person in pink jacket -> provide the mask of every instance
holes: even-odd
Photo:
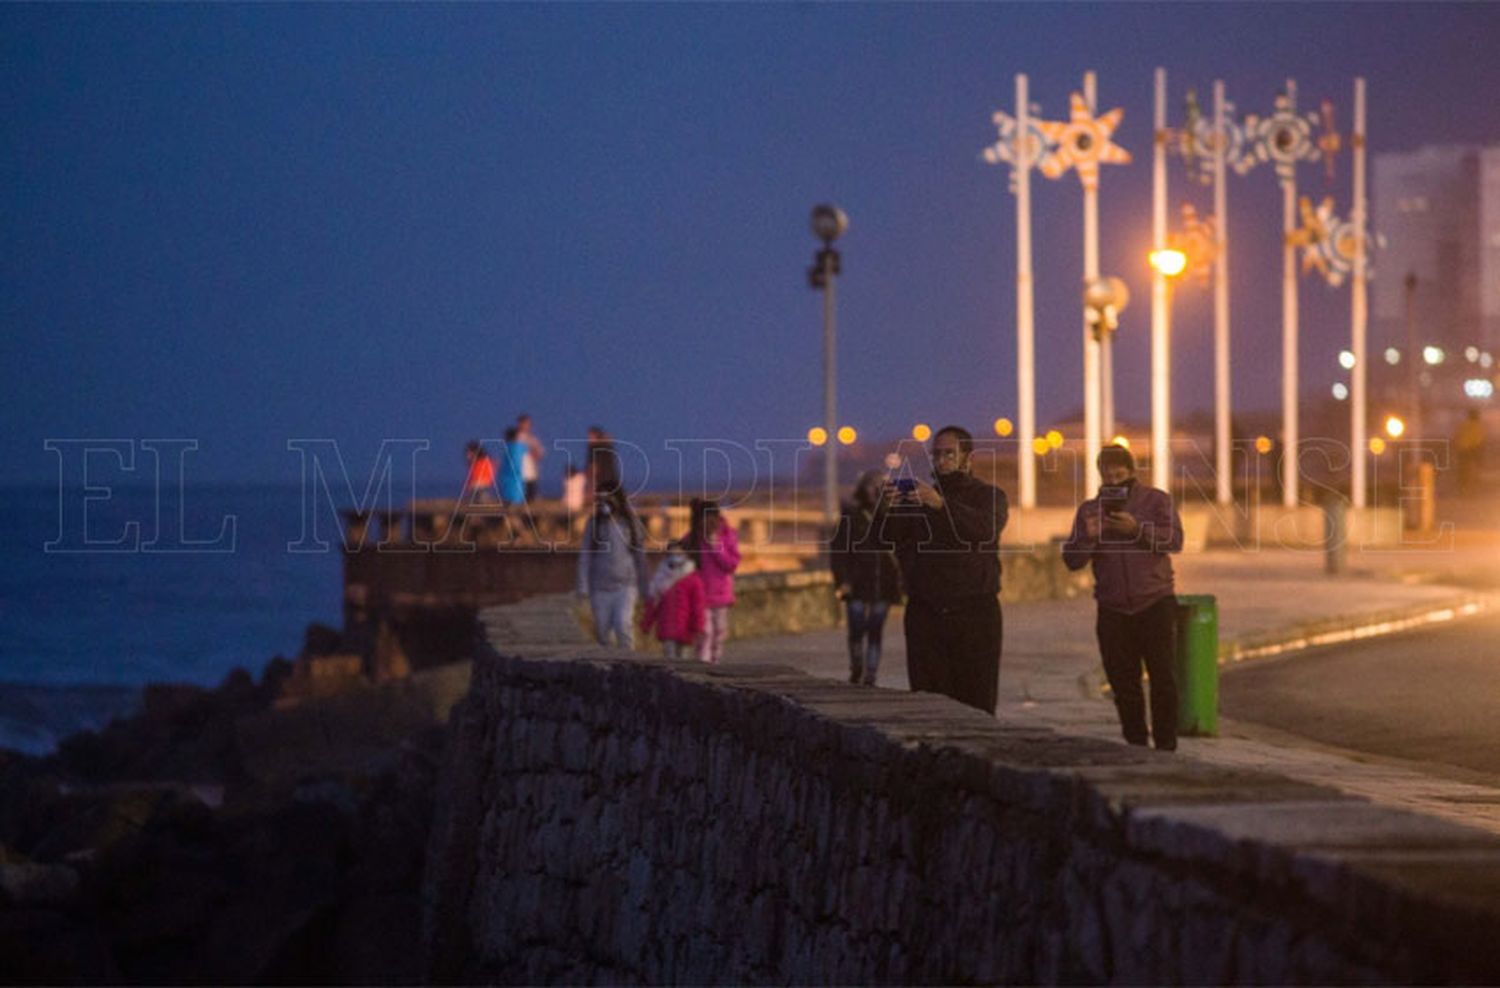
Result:
[[[667,658],[692,658],[692,648],[705,627],[705,601],[702,581],[694,564],[685,551],[682,542],[674,540],[667,545],[667,557],[658,567],[649,586],[641,625],[643,633],[654,629]]]
[[[696,559],[698,572],[702,582],[707,610],[705,626],[699,640],[698,659],[708,663],[717,663],[722,659],[724,646],[729,630],[729,611],[735,602],[734,589],[734,574],[741,560],[736,531],[723,519],[717,500],[695,498],[691,504],[691,528],[683,543],[689,556]]]

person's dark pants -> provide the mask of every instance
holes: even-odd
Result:
[[[871,601],[851,599],[846,602],[846,609],[850,663],[850,682],[859,684],[875,686],[882,652],[883,628],[890,604],[885,601]]]
[[[1175,678],[1176,597],[1168,595],[1139,613],[1126,614],[1099,607],[1096,629],[1104,670],[1111,689],[1125,739],[1132,745],[1147,745],[1148,737],[1142,677],[1143,663],[1150,680],[1151,736],[1159,750],[1175,750],[1177,742],[1178,699]]]
[[[525,503],[532,503],[536,498],[538,490],[538,481],[532,480],[524,481],[524,497]]]
[[[985,595],[940,604],[914,599],[908,603],[905,616],[908,673],[911,690],[940,693],[991,714],[996,710],[1003,632],[1003,621],[998,597]]]

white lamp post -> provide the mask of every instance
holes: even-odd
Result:
[[[1169,247],[1151,251],[1149,260],[1161,286],[1161,302],[1157,332],[1157,339],[1153,340],[1152,383],[1152,486],[1168,492],[1171,488],[1170,436],[1171,432],[1170,371],[1171,309],[1174,280],[1186,270],[1187,256],[1181,251]]]

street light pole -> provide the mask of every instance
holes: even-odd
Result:
[[[1151,399],[1152,416],[1151,437],[1152,486],[1167,491],[1171,490],[1170,438],[1170,371],[1169,366],[1170,314],[1169,278],[1160,264],[1152,263]],[[1153,164],[1153,257],[1167,249],[1166,96],[1166,72],[1162,67],[1155,70]]]
[[[811,219],[812,231],[823,241],[824,247],[816,253],[814,266],[808,271],[811,287],[823,289],[824,426],[826,433],[824,468],[824,521],[831,529],[838,519],[837,472],[836,366],[835,325],[835,280],[841,269],[840,255],[832,246],[833,242],[848,229],[848,216],[836,206],[821,204],[813,208]]]
[[[1187,267],[1187,255],[1174,248],[1165,247],[1151,252],[1148,259],[1153,272],[1153,286],[1159,285],[1159,294],[1153,293],[1153,302],[1160,301],[1153,309],[1152,390],[1152,486],[1169,492],[1171,488],[1171,454],[1170,445],[1171,423],[1170,380],[1171,315],[1174,281]]]
[[[1356,231],[1356,238],[1351,299],[1351,344],[1355,364],[1351,377],[1351,440],[1352,450],[1351,501],[1354,508],[1366,507],[1367,411],[1367,245],[1365,240],[1366,222],[1366,99],[1365,79],[1359,76],[1355,81],[1353,145],[1354,179],[1352,221]]]
[[[1404,300],[1407,346],[1407,358],[1409,365],[1409,401],[1408,422],[1405,433],[1409,440],[1419,440],[1422,429],[1419,350],[1417,344],[1415,297],[1418,285],[1418,277],[1414,271],[1408,271],[1404,281],[1405,295]]]

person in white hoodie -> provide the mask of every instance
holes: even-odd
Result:
[[[577,580],[577,595],[590,601],[597,643],[607,646],[613,631],[618,647],[629,650],[634,648],[633,618],[638,595],[644,591],[645,574],[644,529],[621,488],[597,494],[594,512],[586,523],[579,554]]]

